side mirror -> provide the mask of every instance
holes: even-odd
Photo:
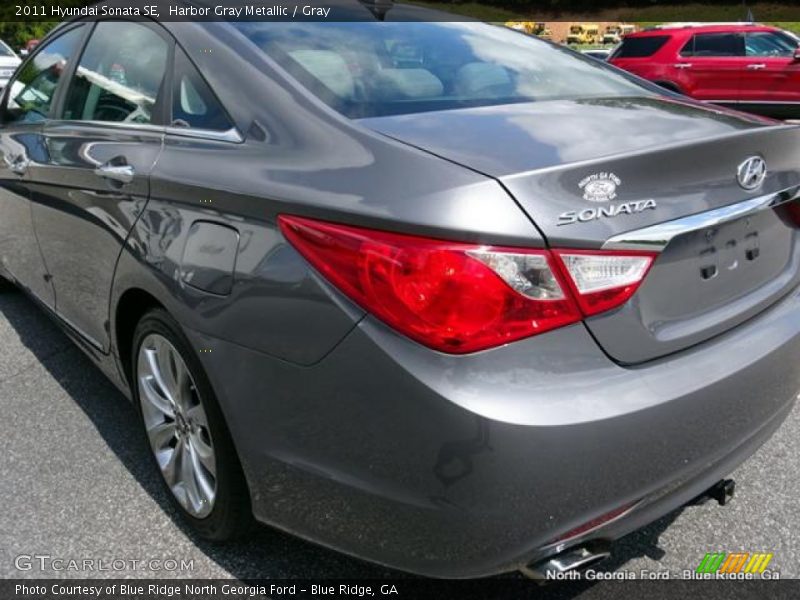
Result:
[[[798,46],[793,55],[793,60],[796,62],[800,62],[800,46]]]

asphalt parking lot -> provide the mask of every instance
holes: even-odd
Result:
[[[134,410],[43,313],[21,293],[0,293],[0,540],[0,577],[175,577],[212,578],[391,577],[393,572],[349,558],[261,526],[246,541],[217,547],[195,539],[176,520],[147,455]],[[776,436],[733,475],[737,482],[737,498],[723,509],[711,503],[677,512],[617,543],[607,568],[674,572],[695,568],[706,552],[773,552],[772,566],[783,578],[800,577],[800,412],[796,409]],[[173,572],[128,568],[121,571],[93,573],[59,572],[34,566],[24,572],[15,568],[15,557],[36,554],[54,557],[139,560],[172,559],[193,561],[192,570]],[[599,583],[580,595],[602,597],[612,583]]]

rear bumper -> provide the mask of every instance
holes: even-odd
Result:
[[[675,509],[730,472],[768,439],[790,411],[800,385],[800,292],[795,291],[766,312],[730,332],[691,349],[635,368],[623,368],[607,358],[580,324],[491,351],[456,357],[430,352],[367,318],[323,360],[306,368],[190,331],[192,342],[213,352],[201,354],[228,420],[250,484],[256,518],[335,549],[408,571],[443,577],[480,576],[513,569],[558,550],[550,542],[571,529],[627,503],[642,500],[635,509],[592,535],[613,540]]]

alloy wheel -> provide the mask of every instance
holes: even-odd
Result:
[[[213,509],[217,491],[217,461],[205,410],[193,378],[180,354],[165,336],[153,333],[146,336],[139,347],[136,378],[144,422],[150,445],[165,481],[179,503],[191,516],[202,519],[210,514]]]

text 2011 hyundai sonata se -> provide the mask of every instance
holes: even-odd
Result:
[[[436,576],[477,576],[517,569],[532,573],[587,564],[602,556],[607,543],[709,491],[770,436],[789,412],[800,384],[800,128],[708,107],[679,98],[607,66],[513,31],[480,23],[360,22],[231,23],[71,22],[57,29],[22,66],[4,95],[0,133],[0,253],[4,275],[44,305],[113,381],[139,406],[155,464],[188,522],[210,539],[230,538],[255,514],[256,519],[345,552],[405,570]]]

